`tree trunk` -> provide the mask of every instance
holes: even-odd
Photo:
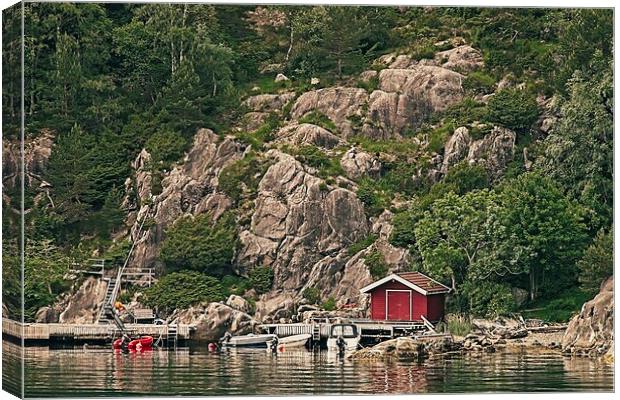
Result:
[[[286,62],[288,62],[290,57],[290,54],[292,50],[293,45],[294,33],[293,24],[291,20],[290,23],[290,27],[289,46],[285,58]]]

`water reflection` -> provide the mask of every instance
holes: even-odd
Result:
[[[332,353],[298,350],[272,354],[264,350],[235,350],[213,353],[204,348],[186,348],[170,351],[159,349],[143,353],[122,354],[107,348],[82,348],[51,350],[46,347],[29,347],[25,349],[26,381],[26,395],[30,397],[59,396],[93,396],[117,394],[204,395],[249,394],[277,395],[296,394],[334,394],[478,392],[545,391],[611,391],[613,387],[613,368],[606,364],[583,358],[569,359],[555,353],[505,353],[436,357],[419,364],[406,362],[376,362],[343,360]],[[19,346],[4,342],[4,382],[16,382],[19,366]]]

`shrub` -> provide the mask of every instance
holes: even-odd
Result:
[[[311,145],[304,145],[295,148],[287,146],[284,150],[295,156],[302,163],[318,169],[318,175],[324,179],[343,174],[343,171],[337,158],[331,158],[320,149],[318,147]]]
[[[361,80],[357,82],[357,86],[364,89],[369,93],[371,93],[377,89],[379,85],[379,79],[378,74],[365,81],[361,81]]]
[[[266,169],[266,164],[261,163],[252,153],[244,158],[231,163],[221,170],[218,180],[218,185],[219,189],[231,198],[236,204],[242,199],[244,192],[243,185],[252,193],[257,189],[260,178],[264,173]]]
[[[492,76],[480,71],[474,71],[469,73],[465,80],[463,82],[463,88],[474,93],[479,94],[487,94],[493,92],[494,87],[497,80]]]
[[[371,234],[366,237],[361,239],[354,243],[349,246],[348,250],[348,254],[352,256],[365,249],[375,242],[378,236],[375,234]]]
[[[507,128],[519,131],[527,130],[537,119],[539,112],[538,106],[534,96],[525,91],[511,88],[502,90],[497,93],[489,100],[488,107],[487,120],[493,123],[497,123]]]
[[[177,308],[185,308],[203,302],[208,302],[221,301],[224,297],[221,285],[216,278],[201,273],[196,271],[182,271],[180,272],[174,272],[163,276],[157,283],[146,290],[143,299],[144,304],[150,307],[156,307],[162,310],[172,311]]]
[[[311,287],[313,288],[306,288],[303,292],[303,297],[311,304],[318,304],[320,300],[320,292],[317,288]]]
[[[223,215],[217,223],[213,223],[209,215],[204,214],[194,217],[186,217],[179,220],[167,231],[167,236],[163,243],[161,257],[168,270],[190,269],[216,276],[221,275],[230,264],[233,257],[237,241],[237,236],[235,230],[234,221],[231,215]]]
[[[176,161],[182,157],[187,145],[186,139],[176,132],[168,131],[160,131],[151,136],[146,142],[145,145],[146,150],[150,153],[154,161],[162,161],[166,163],[171,163]]]
[[[467,282],[462,285],[462,296],[465,297],[471,314],[482,317],[491,318],[506,314],[515,310],[516,306],[510,289],[507,285],[491,282],[479,281]]]
[[[260,294],[268,292],[272,286],[274,276],[273,271],[270,267],[255,267],[249,272],[248,281],[250,287],[256,290],[257,293]]]
[[[322,305],[322,308],[326,311],[332,311],[336,309],[336,302],[334,298],[333,297],[329,297]]]
[[[248,280],[236,275],[226,275],[222,278],[221,283],[224,295],[227,297],[233,294],[237,295],[241,295],[247,290],[249,285]]]
[[[376,181],[365,178],[360,181],[358,187],[356,194],[358,198],[364,205],[367,213],[373,216],[379,215],[383,210],[389,206],[390,202],[386,195],[376,188]]]
[[[591,299],[592,294],[573,288],[571,288],[551,299],[544,299],[528,305],[531,310],[526,310],[522,311],[523,318],[534,318],[541,319],[545,321],[556,322],[565,322],[571,319],[574,315],[578,313],[585,302]]]
[[[470,165],[466,162],[462,162],[449,169],[445,177],[443,178],[442,183],[449,185],[453,185],[457,190],[457,194],[462,195],[470,191],[478,189],[483,189],[489,187],[489,178],[485,168],[479,165]]]
[[[458,336],[466,336],[471,330],[472,326],[469,318],[464,315],[460,314],[449,314],[445,317],[448,332],[453,335]]]
[[[580,270],[579,281],[583,290],[589,293],[594,294],[598,292],[603,281],[607,278],[613,275],[613,230],[606,232],[600,230],[597,234],[593,242],[585,251],[582,259],[576,264]]]
[[[370,253],[364,258],[365,262],[369,269],[371,276],[375,279],[379,279],[385,277],[388,272],[389,268],[382,253],[375,250]]]

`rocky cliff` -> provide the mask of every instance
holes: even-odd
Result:
[[[562,350],[566,353],[581,355],[603,355],[610,352],[613,360],[614,336],[614,278],[610,277],[601,286],[600,292],[591,300],[583,305],[580,313],[571,320],[562,340]]]

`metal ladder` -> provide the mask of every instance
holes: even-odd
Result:
[[[177,347],[178,337],[177,325],[168,325],[167,334],[167,341],[166,343],[169,348],[172,344],[175,349]]]
[[[321,328],[320,324],[316,323],[312,324],[312,342],[313,346],[318,344],[320,343],[321,335]]]
[[[97,323],[100,324],[107,324],[112,322],[110,313],[106,311],[106,307],[113,304],[112,296],[113,297],[116,284],[116,280],[113,278],[109,278],[105,296],[101,311],[98,316]]]

